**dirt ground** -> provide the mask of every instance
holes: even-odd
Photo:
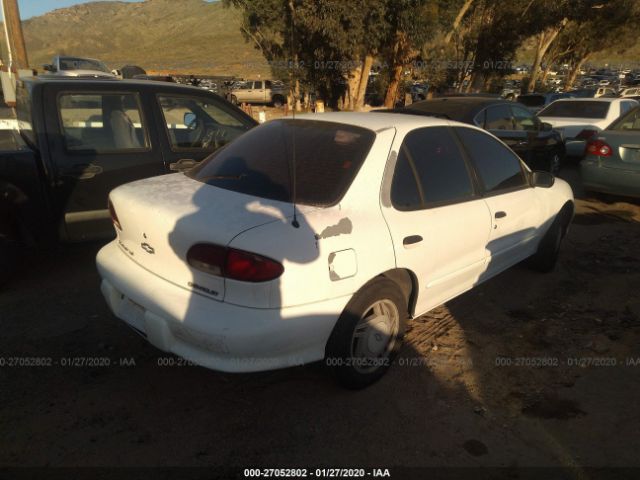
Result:
[[[523,467],[564,467],[568,478],[596,478],[587,467],[640,467],[637,445],[640,411],[640,202],[608,197],[586,198],[576,187],[577,211],[555,272],[543,276],[519,265],[438,309],[411,322],[405,345],[393,368],[379,383],[362,391],[344,391],[335,385],[320,365],[247,375],[229,375],[191,366],[159,366],[166,358],[177,359],[156,350],[110,314],[101,296],[93,259],[99,244],[67,246],[56,255],[35,258],[9,289],[0,294],[0,358],[0,466],[224,466],[241,473],[244,467],[389,467],[460,467],[503,467],[495,478],[523,478],[511,473]],[[13,357],[50,358],[52,366],[8,366]],[[66,366],[75,357],[101,357],[109,366]],[[576,184],[576,171],[571,169],[561,174]]]

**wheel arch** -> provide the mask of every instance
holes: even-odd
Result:
[[[381,273],[378,277],[386,278],[394,282],[399,288],[405,298],[408,314],[412,317],[415,311],[415,307],[419,290],[419,283],[416,275],[412,270],[404,268],[394,268]]]

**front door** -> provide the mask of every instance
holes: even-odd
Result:
[[[170,171],[175,172],[185,171],[193,167],[216,150],[222,147],[257,124],[253,119],[227,102],[211,94],[188,94],[165,92],[158,93],[154,101],[158,114],[161,132],[160,137],[164,157]]]
[[[142,97],[137,92],[117,91],[92,91],[85,89],[52,86],[46,93],[48,114],[46,119],[50,152],[55,168],[56,196],[59,210],[62,214],[61,236],[69,240],[82,240],[113,235],[108,209],[108,193],[116,187],[128,182],[165,173],[165,166],[155,133],[149,127],[150,119]]]
[[[389,201],[383,201],[383,211],[393,241],[397,267],[409,269],[417,275],[419,290],[414,313],[418,315],[431,309],[472,287],[484,270],[486,255],[485,247],[490,233],[491,219],[488,207],[479,195],[471,175],[470,165],[460,150],[458,142],[449,127],[431,127],[413,130],[393,149],[398,152],[389,194]]]
[[[526,172],[520,160],[515,154],[494,138],[482,131],[456,126],[455,130],[465,147],[477,172],[483,191],[485,202],[489,209],[492,223],[486,249],[489,257],[485,277],[492,276],[524,259],[534,253],[540,233],[541,213],[544,209],[529,183]]]

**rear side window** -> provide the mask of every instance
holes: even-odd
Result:
[[[573,118],[606,118],[609,109],[611,104],[609,102],[587,101],[556,101],[538,113],[538,116],[562,117]]]
[[[125,94],[65,93],[58,96],[58,104],[60,119],[67,151],[88,151],[105,152],[137,150],[144,150],[148,149],[147,135],[141,112],[138,95],[130,93]]]
[[[522,167],[520,159],[514,153],[493,137],[483,132],[466,128],[457,127],[456,131],[460,137],[477,170],[486,192],[491,193],[520,188],[528,186]]]
[[[292,178],[295,170],[296,188],[296,201],[302,204],[318,206],[329,206],[335,204],[344,196],[364,161],[375,139],[374,131],[350,125],[321,121],[288,119],[270,121],[251,130],[212,155],[187,174],[192,178],[217,187],[259,197],[288,202],[292,202]]]
[[[463,201],[474,196],[473,184],[464,158],[449,128],[445,127],[431,127],[412,131],[405,138],[400,148],[391,187],[391,201],[397,210],[414,210]]]
[[[621,117],[612,123],[606,130],[629,130],[640,131],[640,106],[639,106],[629,111],[626,115]]]

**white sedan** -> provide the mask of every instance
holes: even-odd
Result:
[[[230,372],[260,371],[325,360],[342,384],[355,388],[368,385],[384,374],[401,344],[406,320],[424,313],[523,260],[542,271],[553,269],[561,241],[573,215],[573,194],[568,184],[545,172],[531,172],[508,147],[487,132],[472,126],[435,118],[385,113],[331,113],[268,122],[251,130],[188,172],[138,181],[117,188],[110,194],[110,209],[118,238],[100,251],[97,260],[104,295],[113,312],[155,346],[209,368]]]
[[[566,154],[573,157],[580,157],[584,156],[587,141],[609,126],[616,119],[638,105],[637,101],[632,99],[599,97],[601,98],[570,98],[557,100],[536,114],[541,121],[552,125],[554,129],[560,132],[565,140]]]

